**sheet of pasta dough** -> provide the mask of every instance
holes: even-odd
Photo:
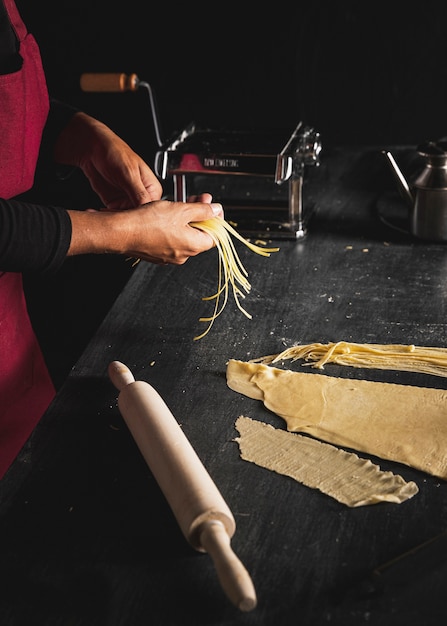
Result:
[[[338,378],[319,374],[295,372],[261,364],[230,360],[227,365],[227,383],[230,388],[249,397],[263,401],[266,407],[285,420],[289,431],[306,433],[324,441],[405,464],[433,475],[447,480],[447,392],[443,390],[369,381]]]
[[[400,503],[414,496],[419,491],[417,486],[413,481],[407,482],[401,477],[390,472],[383,471],[369,460],[359,458],[356,454],[344,451],[330,444],[321,442],[309,437],[274,428],[270,425],[241,416],[236,421],[235,426],[241,436],[235,439],[239,445],[241,458],[265,468],[290,477],[311,488],[315,488],[349,507],[357,507],[384,502]]]

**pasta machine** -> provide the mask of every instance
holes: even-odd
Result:
[[[315,207],[312,199],[305,196],[305,173],[309,167],[319,165],[322,146],[319,133],[300,121],[292,131],[219,131],[199,127],[193,122],[167,141],[162,139],[153,94],[149,83],[139,80],[136,74],[82,74],[81,79],[82,91],[101,92],[135,91],[142,88],[148,92],[158,149],[155,156],[154,171],[160,179],[172,182],[172,193],[167,195],[177,201],[186,201],[189,196],[207,191],[224,206],[226,218],[235,222],[242,233],[259,237],[299,239],[306,235],[308,222]]]

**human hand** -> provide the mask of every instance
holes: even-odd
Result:
[[[158,264],[183,264],[191,257],[207,250],[214,246],[214,242],[210,236],[197,228],[191,226],[191,222],[198,222],[214,218],[223,218],[223,210],[221,205],[217,203],[209,204],[201,202],[186,203],[163,201],[150,203],[133,211],[137,219],[136,230],[137,237],[134,243],[129,246],[127,252],[130,256]]]
[[[212,203],[212,196],[210,193],[206,192],[198,195],[193,195],[189,196],[187,201],[191,203],[192,202]]]
[[[135,153],[131,147],[104,124],[83,113],[76,113],[60,135],[55,147],[55,157],[58,162],[80,167],[94,189],[108,210],[129,209],[161,198],[163,190],[159,180],[141,157]]]
[[[114,253],[148,261],[157,264],[184,264],[189,258],[214,247],[214,241],[210,235],[191,225],[192,222],[198,222],[215,218],[224,218],[222,205],[199,202],[172,202],[165,200],[160,200],[126,211],[68,211],[72,222],[72,235],[69,255],[93,253]]]

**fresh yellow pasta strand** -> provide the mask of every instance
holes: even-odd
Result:
[[[369,368],[408,371],[433,375],[447,377],[447,348],[430,347],[400,344],[364,344],[341,341],[327,344],[316,343],[297,345],[287,349],[275,355],[270,355],[256,359],[252,361],[268,364],[290,359],[294,361],[302,359],[307,362],[312,361],[311,366],[322,370],[326,364],[331,362],[337,364],[360,368]]]
[[[265,248],[252,243],[243,237],[227,222],[222,218],[215,218],[199,222],[192,222],[191,225],[208,233],[214,240],[219,256],[219,270],[218,287],[215,294],[201,298],[205,300],[216,300],[212,317],[201,317],[199,321],[208,322],[208,327],[204,332],[193,338],[197,340],[203,338],[210,330],[215,320],[223,311],[228,301],[228,292],[231,287],[236,305],[243,314],[251,320],[252,316],[245,310],[240,301],[251,289],[251,285],[248,279],[248,274],[238,254],[231,235],[243,243],[252,251],[259,255],[269,257],[272,252],[276,252],[280,248]],[[220,301],[223,294],[223,302]]]

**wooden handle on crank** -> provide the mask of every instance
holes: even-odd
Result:
[[[134,91],[138,89],[139,80],[136,74],[132,74],[128,75],[123,73],[83,73],[80,78],[80,83],[81,89],[85,92],[117,92]]]
[[[255,589],[247,570],[232,550],[230,542],[236,527],[234,517],[212,479],[169,409],[157,391],[146,382],[136,381],[128,368],[118,361],[113,361],[108,368],[109,377],[120,393],[118,397],[118,407],[138,447],[164,494],[187,541],[198,551],[210,554],[223,589],[231,601],[242,611],[249,611],[256,607],[257,602]]]

